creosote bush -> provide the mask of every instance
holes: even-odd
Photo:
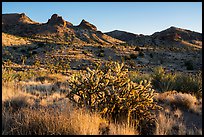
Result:
[[[70,84],[72,90],[68,95],[69,99],[74,102],[80,107],[86,108],[92,112],[99,112],[102,116],[118,122],[118,121],[122,122],[128,122],[128,125],[133,124],[137,126],[145,125],[148,121],[152,120],[154,110],[161,108],[153,100],[154,95],[154,91],[151,87],[150,82],[146,80],[139,83],[132,82],[128,76],[128,71],[129,70],[125,69],[123,62],[122,64],[110,61],[104,65],[98,65],[95,69],[91,70],[88,66],[85,74],[81,73],[77,75],[73,75]]]

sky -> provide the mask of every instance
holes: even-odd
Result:
[[[97,29],[103,32],[107,32],[115,30],[120,30],[130,32],[137,34],[151,35],[155,32],[161,31],[173,26],[190,30],[202,33],[202,2],[2,2],[2,13],[24,13],[34,21],[42,23],[46,23],[53,14],[57,14],[67,21],[71,22],[74,25],[78,25],[81,21],[83,19],[95,25]]]

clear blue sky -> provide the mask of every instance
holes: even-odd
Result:
[[[2,2],[2,13],[24,13],[28,16],[33,20],[38,22],[45,23],[54,13],[58,14],[68,21],[76,25],[80,23],[82,19],[84,19],[97,26],[98,30],[101,30],[102,32],[106,32],[114,30],[122,30],[139,34],[144,34],[149,35],[155,32],[163,30],[168,28],[172,26],[188,29],[198,32],[202,32],[202,2]]]

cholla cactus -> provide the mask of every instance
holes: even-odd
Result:
[[[102,114],[102,116],[109,117],[113,120],[117,120],[118,116],[126,116],[128,124],[134,123],[138,123],[138,121],[151,119],[152,114],[153,110],[159,108],[153,100],[154,92],[151,87],[150,82],[146,81],[141,81],[140,83],[136,83],[132,82],[128,76],[128,70],[124,68],[124,63],[120,64],[116,62],[110,62],[103,65],[98,65],[97,69],[91,70],[89,67],[86,74],[81,74],[73,75],[71,82],[70,80],[70,84],[72,91],[68,95],[69,99],[76,103],[80,107],[85,107],[92,111],[96,111]],[[78,100],[75,99],[78,98]]]

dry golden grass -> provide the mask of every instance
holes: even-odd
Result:
[[[2,117],[3,119],[2,124],[3,128],[2,129],[2,134],[7,135],[63,135],[88,135],[111,134],[135,134],[134,129],[135,128],[130,128],[126,126],[122,126],[113,124],[112,123],[110,127],[109,125],[104,118],[103,120],[99,115],[89,113],[83,110],[74,109],[73,111],[60,111],[62,110],[56,107],[54,108],[47,107],[37,108],[30,109],[32,108],[25,107],[27,108],[22,108],[15,112],[4,109],[3,108]]]
[[[5,86],[4,84],[3,89],[2,112],[2,134],[5,135],[89,135],[112,134],[114,135],[119,134],[136,134],[134,128],[128,127],[127,124],[121,125],[112,123],[108,123],[107,120],[100,117],[99,114],[87,112],[87,111],[82,109],[78,109],[70,104],[68,99],[65,99],[65,96],[63,94],[55,93],[50,95],[45,98],[41,99],[40,98],[15,88],[15,85]]]
[[[158,121],[156,125],[156,128],[155,135],[184,135],[186,130],[186,128],[184,124],[183,124],[181,120],[177,120],[179,119],[174,117],[174,116],[167,113],[164,113],[160,112],[157,117]]]
[[[128,125],[126,124],[110,124],[110,135],[139,135],[139,132],[134,129],[134,127],[128,127]]]
[[[156,129],[154,134],[157,135],[202,135],[202,128],[199,129],[195,127],[193,128],[191,128],[187,127],[183,119],[183,115],[181,111],[182,110],[176,109],[175,111],[171,112],[160,112],[157,117]]]
[[[178,107],[185,109],[186,109],[195,113],[197,113],[201,115],[202,115],[202,99],[199,100],[194,96],[190,94],[184,93],[173,91],[167,91],[169,92],[160,93],[155,96],[155,99],[159,101],[161,101],[167,104]]]
[[[139,132],[135,130],[135,127],[128,127],[127,123],[109,123],[107,119],[101,118],[99,114],[95,113],[91,113],[83,109],[79,109],[71,104],[68,98],[65,98],[66,94],[58,92],[50,93],[45,96],[39,88],[38,94],[32,94],[27,91],[23,91],[18,84],[7,83],[3,83],[2,88],[2,134],[5,135],[100,135],[104,134],[113,135],[139,135]],[[192,128],[187,127],[184,121],[183,122],[184,113],[182,109],[186,109],[190,110],[195,113],[202,115],[202,99],[198,100],[193,96],[189,94],[178,93],[175,91],[170,91],[168,92],[160,93],[154,98],[162,102],[166,105],[164,110],[157,114],[157,120],[156,129],[153,134],[158,135],[198,135],[202,135],[202,129],[196,127]],[[43,85],[38,82],[31,82],[28,84],[39,85]],[[177,108],[173,110],[171,108],[172,104],[178,106],[182,106]],[[48,82],[43,84],[49,84]],[[168,107],[166,106],[171,105]]]

